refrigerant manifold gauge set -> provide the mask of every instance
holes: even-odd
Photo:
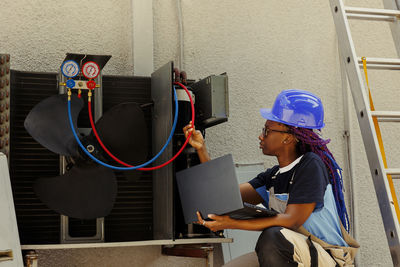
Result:
[[[95,62],[89,61],[84,64],[81,69],[79,64],[73,60],[67,60],[62,64],[61,69],[62,74],[68,79],[65,84],[63,83],[59,85],[65,86],[70,89],[75,89],[79,90],[78,96],[80,95],[82,90],[93,90],[97,86],[94,80],[100,73],[100,69],[99,65]],[[80,74],[81,74],[88,80],[75,80],[74,78]]]

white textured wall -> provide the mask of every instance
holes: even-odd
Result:
[[[133,73],[132,36],[131,0],[87,0],[83,1],[75,0],[66,1],[60,0],[0,0],[0,7],[0,52],[11,54],[13,69],[31,71],[56,72],[68,52],[73,53],[83,53],[105,55],[113,55],[104,69],[104,74],[123,74],[128,75]]]
[[[182,0],[184,39],[184,67],[190,78],[198,79],[209,75],[227,72],[229,76],[230,104],[230,121],[207,130],[207,143],[213,158],[231,152],[236,162],[249,163],[264,161],[267,167],[276,161],[263,157],[258,148],[258,136],[264,123],[258,112],[259,108],[272,106],[274,98],[281,90],[289,88],[307,89],[319,95],[325,105],[326,125],[322,136],[333,139],[329,147],[344,170],[347,197],[350,196],[348,169],[345,162],[345,145],[343,137],[343,105],[336,35],[328,1],[307,1],[255,0],[251,1],[205,0]],[[106,66],[105,74],[132,74],[132,41],[131,0],[63,1],[56,0],[22,1],[0,0],[0,52],[12,53],[12,69],[35,71],[56,71],[66,52],[109,54],[114,56]],[[359,240],[361,247],[359,254],[359,266],[391,266],[391,260],[358,126],[351,106],[352,118],[352,140],[354,155],[356,188],[355,203],[358,207],[357,212]],[[154,67],[158,68],[170,60],[179,60],[179,50],[177,10],[176,0],[153,0],[154,28]],[[385,28],[376,22],[351,22],[352,29],[358,33],[354,35],[358,54],[376,57],[395,57],[395,52],[391,43],[389,28]],[[398,75],[394,72],[370,71],[370,78],[377,108],[395,110],[399,98]],[[346,4],[353,6],[382,7],[380,0],[347,0]],[[399,167],[399,148],[387,145],[389,155],[389,167]],[[106,252],[95,256],[104,258],[105,266],[112,266],[119,252],[112,250],[109,258],[105,256]],[[88,261],[93,255],[63,253]],[[131,249],[129,253],[141,256],[145,250]],[[384,133],[393,134],[395,128],[383,127]],[[149,257],[160,257],[149,249]],[[400,138],[392,135],[392,141]],[[55,254],[46,254],[51,258]]]
[[[326,108],[328,126],[334,124],[334,127],[327,127],[327,135],[333,138],[333,151],[342,151],[342,140],[339,135],[342,121],[340,88],[340,73],[337,67],[335,35],[328,3],[324,1],[320,4],[309,3],[305,1],[282,5],[281,1],[255,1],[234,4],[230,1],[210,1],[193,1],[182,1],[184,22],[185,68],[191,78],[201,78],[210,74],[217,74],[227,71],[229,78],[230,115],[229,122],[210,129],[207,133],[209,148],[213,156],[217,156],[232,152],[237,162],[258,162],[263,158],[258,148],[258,135],[263,126],[263,120],[259,115],[259,108],[272,106],[274,98],[282,89],[291,88],[307,89],[318,94],[325,103],[333,103]],[[166,60],[177,59],[177,36],[175,31],[170,31],[171,24],[176,25],[175,1],[155,1],[155,66],[160,67]]]

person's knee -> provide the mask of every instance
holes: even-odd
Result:
[[[260,236],[257,242],[256,249],[255,248],[257,254],[260,266],[286,266],[284,267],[293,266],[298,266],[293,260],[294,246],[285,238],[281,232],[282,227],[271,227],[264,230]]]
[[[279,241],[282,237],[280,230],[283,228],[279,227],[269,227],[271,228],[264,229],[259,238],[256,245],[256,249],[257,254],[262,252],[263,251],[270,251],[276,249],[276,247]]]

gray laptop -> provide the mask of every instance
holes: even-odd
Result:
[[[203,218],[207,218],[207,214],[228,215],[232,218],[237,219],[244,219],[273,216],[277,214],[277,212],[247,203],[242,201],[236,176],[232,155],[229,154],[181,171],[176,173],[176,178],[184,215],[185,223],[188,224],[198,220],[195,212],[199,210]]]

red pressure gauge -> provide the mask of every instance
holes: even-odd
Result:
[[[100,72],[100,68],[98,64],[92,61],[88,61],[83,65],[82,70],[83,75],[88,79],[92,79],[96,78],[99,74]]]

